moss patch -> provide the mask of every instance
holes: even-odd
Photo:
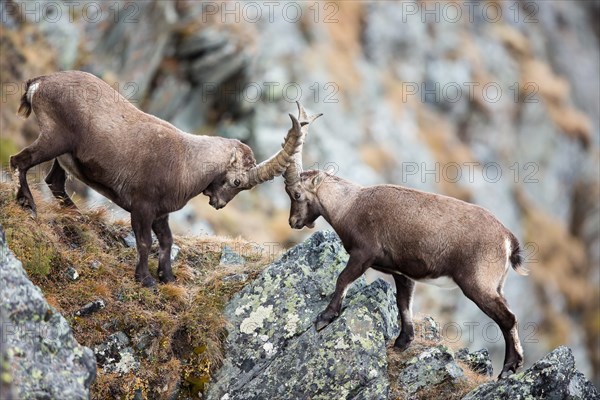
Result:
[[[14,141],[8,138],[0,138],[0,166],[9,166],[9,157],[15,154],[18,153],[18,148],[14,142]]]

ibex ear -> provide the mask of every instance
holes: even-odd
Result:
[[[316,190],[322,182],[323,180],[323,175],[319,173],[318,173],[311,179],[310,184],[310,185],[313,190]]]
[[[232,150],[230,159],[229,164],[231,166],[235,165],[237,163],[238,157],[238,153],[236,148],[234,147]]]

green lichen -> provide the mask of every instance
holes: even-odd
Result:
[[[232,398],[304,398],[309,396],[314,399],[344,398],[369,382],[370,393],[384,394],[388,386],[385,371],[387,367],[385,348],[388,340],[397,332],[394,294],[385,283],[367,286],[364,279],[357,280],[348,294],[342,314],[320,333],[314,330],[313,321],[325,307],[335,287],[335,282],[347,260],[347,255],[334,235],[320,233],[290,252],[294,256],[284,257],[285,263],[275,263],[267,268],[253,284],[235,297],[226,309],[226,314],[233,326],[239,326],[261,307],[272,306],[272,315],[249,335],[246,330],[229,331],[229,360],[208,393],[208,399],[219,399],[227,393]],[[234,381],[246,381],[242,391],[235,389]],[[371,332],[383,328],[389,329],[385,334]],[[257,376],[250,376],[254,371],[261,371]],[[276,394],[269,391],[278,388]],[[323,238],[327,239],[317,245]]]

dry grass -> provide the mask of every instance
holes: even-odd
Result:
[[[8,155],[14,154],[8,146],[20,148],[26,143],[35,139],[38,131],[37,125],[33,119],[24,120],[16,115],[24,88],[24,82],[31,78],[55,71],[55,53],[47,43],[45,39],[38,29],[31,24],[25,24],[18,30],[7,29],[4,25],[0,23],[0,70],[2,74],[3,92],[3,100],[0,109],[0,124],[2,128],[0,146],[1,162],[5,164]]]
[[[554,73],[549,64],[536,58],[531,49],[531,44],[528,38],[517,29],[509,25],[500,23],[493,26],[491,33],[505,45],[519,63],[521,74],[519,85],[521,90],[519,102],[531,101],[537,98],[542,99],[548,111],[550,118],[559,129],[565,134],[580,141],[585,148],[590,146],[592,133],[591,122],[587,116],[573,107],[570,103],[570,84],[566,79]],[[473,79],[478,82],[489,82],[495,80],[485,70],[481,61],[481,55],[478,50],[473,44],[471,39],[467,35],[463,52],[473,66]],[[488,104],[476,95],[474,104],[485,110]]]
[[[545,99],[551,102],[561,102],[569,96],[569,84],[565,79],[555,75],[548,64],[538,60],[532,59],[528,59],[522,63],[522,80],[524,84],[530,82],[536,83],[539,90],[539,94]]]
[[[526,259],[529,263],[532,277],[539,282],[544,282],[544,286],[556,288],[566,296],[567,306],[572,307],[582,304],[588,303],[590,299],[589,295],[594,292],[593,285],[589,281],[587,271],[588,265],[584,246],[581,241],[571,235],[563,224],[544,213],[533,207],[532,208],[522,194],[518,198],[518,203],[522,207],[525,235],[525,247]],[[539,232],[545,232],[541,236]],[[582,290],[583,287],[590,290]]]
[[[79,343],[93,348],[113,333],[121,330],[127,334],[141,363],[139,371],[123,375],[104,373],[99,367],[97,379],[92,387],[92,398],[132,398],[137,391],[144,398],[162,399],[168,397],[179,384],[184,395],[197,396],[221,363],[227,326],[221,311],[229,298],[255,277],[273,255],[242,240],[217,237],[176,237],[175,241],[181,248],[180,254],[173,267],[178,279],[175,284],[161,285],[156,289],[142,288],[133,280],[137,252],[123,245],[120,238],[130,230],[128,223],[107,223],[102,210],[75,212],[64,212],[52,202],[43,201],[40,194],[34,190],[39,216],[33,219],[15,203],[13,184],[0,183],[0,220],[6,232],[10,248],[23,263],[32,281],[41,288],[49,302],[67,318]],[[233,269],[221,269],[219,262],[222,249],[225,245],[242,252],[247,261],[246,266]],[[99,298],[106,302],[106,308],[90,316],[77,318],[74,313],[87,303]],[[250,276],[247,282],[225,282],[221,278],[228,274],[242,272]],[[64,272],[68,266],[74,266],[80,275],[79,280],[71,281]],[[150,267],[152,274],[156,275],[156,248]]]
[[[514,53],[518,56],[524,56],[531,53],[529,39],[515,27],[505,24],[492,24],[492,34],[501,41]]]
[[[588,116],[572,107],[564,105],[556,105],[550,104],[549,109],[550,117],[560,129],[568,135],[580,141],[584,147],[588,147],[591,142],[592,129],[590,120]]]

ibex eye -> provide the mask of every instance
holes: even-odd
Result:
[[[234,184],[236,187],[240,185],[241,183],[239,179],[235,179],[234,182]]]
[[[301,195],[299,192],[297,192],[294,194],[294,198],[297,200],[300,199]]]

